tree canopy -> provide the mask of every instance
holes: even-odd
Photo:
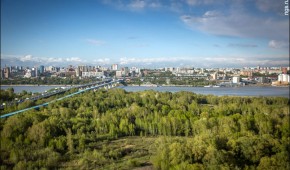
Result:
[[[127,92],[121,89],[89,91],[51,104],[45,107],[0,120],[1,140],[1,168],[7,169],[64,168],[91,169],[101,168],[106,169],[131,169],[134,167],[152,165],[157,169],[289,169],[289,134],[289,99],[280,97],[244,97],[201,95],[188,92],[157,92],[152,90],[139,92]],[[129,144],[120,140],[133,141]],[[121,162],[127,160],[125,164]]]

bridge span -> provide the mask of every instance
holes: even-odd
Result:
[[[118,85],[120,81],[118,80],[109,80],[101,82],[86,84],[87,85],[82,85],[74,87],[72,87],[64,91],[59,91],[61,92],[55,94],[58,94],[67,91],[72,88],[76,88],[80,89],[78,91],[68,95],[62,97],[45,103],[35,106],[34,106],[20,110],[5,114],[0,116],[0,118],[4,118],[9,117],[13,115],[17,114],[30,110],[34,109],[38,109],[41,107],[47,106],[48,104],[71,97],[78,94],[82,93],[86,91],[97,89],[104,87],[105,89],[109,89],[115,87],[116,87],[117,83]],[[33,100],[36,100],[41,98],[33,98]]]

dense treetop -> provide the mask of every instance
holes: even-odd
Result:
[[[39,110],[30,111],[1,120],[0,128],[1,132],[1,162],[2,168],[13,169],[41,168],[104,169],[129,169],[142,166],[152,166],[157,169],[256,169],[289,169],[289,133],[289,99],[278,97],[244,97],[201,95],[188,92],[179,92],[175,93],[150,91],[136,92],[127,92],[121,89],[112,89],[107,91],[105,90],[91,91],[50,104],[46,107]],[[125,145],[119,140],[125,140],[131,144]]]

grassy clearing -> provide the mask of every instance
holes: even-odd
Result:
[[[61,163],[61,167],[64,169],[122,169],[136,169],[140,170],[145,169],[153,169],[153,166],[151,162],[152,154],[153,156],[156,151],[155,141],[159,138],[157,137],[139,137],[136,136],[132,137],[127,137],[121,138],[114,140],[105,140],[97,142],[91,143],[89,147],[91,151],[96,150],[100,155],[104,155],[104,159],[100,159],[103,163],[98,162],[94,162],[95,160],[86,159],[84,154],[79,154],[68,162]]]

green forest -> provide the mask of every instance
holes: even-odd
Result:
[[[90,91],[52,103],[38,110],[32,110],[0,120],[1,140],[1,169],[120,169],[159,169],[163,170],[174,169],[178,170],[199,169],[258,169],[262,170],[273,169],[286,170],[290,169],[289,162],[290,141],[289,124],[289,99],[280,97],[244,97],[224,96],[202,95],[189,92],[158,92],[153,90],[138,92],[127,92],[119,88],[107,90]]]

